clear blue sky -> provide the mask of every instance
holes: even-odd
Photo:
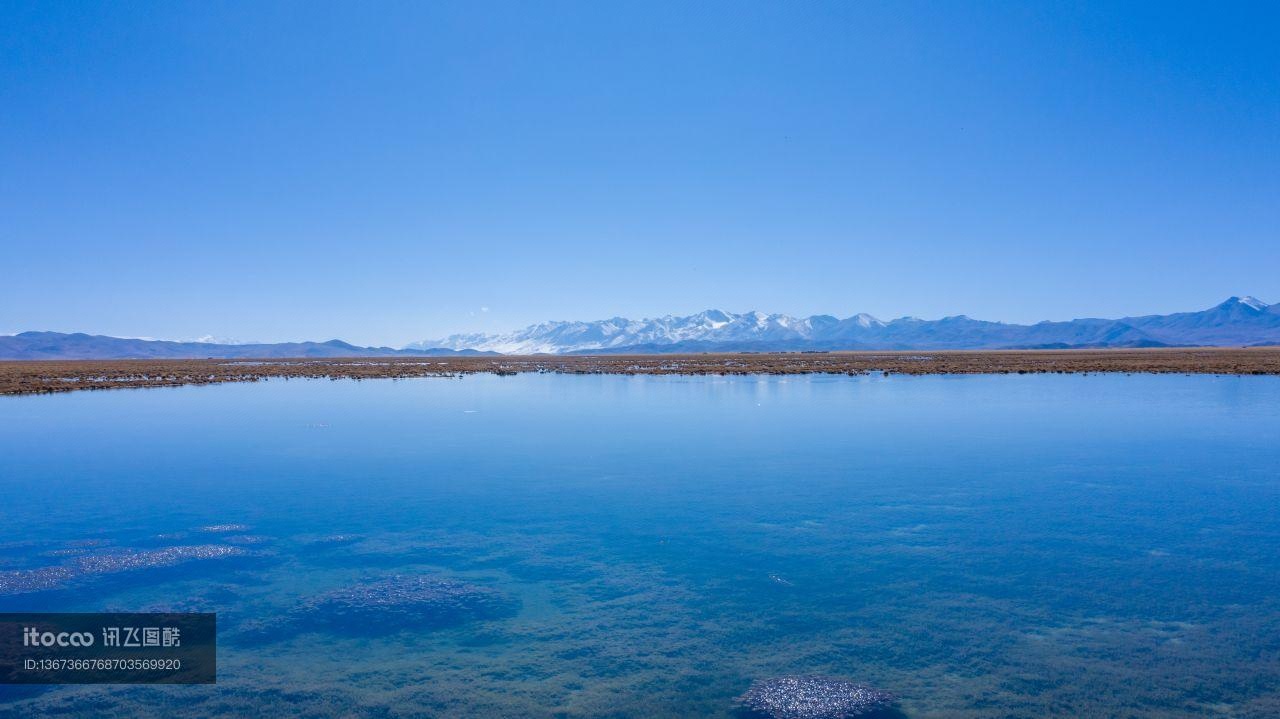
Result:
[[[1234,293],[1280,302],[1280,10],[1275,3],[654,3],[12,3],[0,3],[0,332],[40,329],[173,338],[213,335],[262,340],[341,338],[390,345],[465,330],[503,330],[542,320],[683,314],[714,307],[735,311],[976,317],[1014,322],[1205,308]]]

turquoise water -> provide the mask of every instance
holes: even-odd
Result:
[[[0,715],[583,716],[734,716],[733,700],[756,678],[813,672],[865,682],[900,695],[897,717],[1275,717],[1280,706],[1280,378],[1199,376],[667,377],[521,375],[399,381],[298,381],[0,398],[0,572],[9,578],[2,611],[199,610],[219,612],[219,681],[215,687],[0,687]],[[434,625],[342,627],[283,622],[316,598],[393,577],[446,577],[501,594],[507,610]],[[232,546],[234,554],[148,570],[77,575],[56,586],[16,587],[80,557],[169,546]]]

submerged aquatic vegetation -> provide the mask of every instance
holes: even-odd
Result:
[[[256,535],[240,534],[242,535],[235,535],[225,536],[221,538],[224,543],[235,545],[257,545],[271,542],[271,537]]]
[[[217,533],[244,532],[249,529],[248,525],[227,523],[229,524],[221,524],[207,525],[200,528],[200,531],[207,533]]]
[[[388,578],[360,584],[326,593],[305,603],[301,611],[329,621],[342,622],[348,620],[387,622],[419,622],[424,620],[431,623],[500,614],[510,609],[513,603],[509,597],[493,589],[451,579],[431,576],[393,576]]]
[[[234,547],[219,545],[192,545],[167,547],[155,550],[114,552],[110,553],[77,557],[74,561],[61,565],[0,572],[0,595],[12,595],[58,589],[78,579],[141,570],[166,568],[190,561],[221,558],[241,555],[244,551]]]
[[[755,681],[738,700],[739,704],[759,715],[776,719],[843,719],[860,716],[885,708],[896,699],[893,695],[867,686],[847,681],[819,676],[790,675]]]
[[[799,673],[836,677],[898,692],[902,703],[864,712],[858,719],[1114,716],[1145,719],[1198,715],[1280,718],[1280,664],[1270,660],[1280,628],[1277,486],[1280,381],[1205,378],[927,378],[886,383],[856,380],[638,380],[528,376],[394,387],[289,387],[348,420],[332,437],[309,436],[269,386],[224,403],[221,392],[190,392],[180,425],[142,392],[84,399],[116,408],[128,421],[104,427],[77,402],[15,400],[13,405],[48,404],[47,423],[14,411],[0,437],[0,472],[12,494],[51,512],[11,511],[5,517],[0,570],[72,564],[42,555],[70,535],[106,538],[116,545],[86,549],[93,555],[229,542],[243,532],[202,533],[200,527],[242,521],[271,540],[238,557],[77,580],[67,592],[0,597],[5,610],[217,611],[219,632],[218,684],[205,687],[56,687],[20,698],[0,693],[0,716],[245,716],[764,717],[734,702],[754,680]],[[378,611],[365,623],[326,627],[320,598],[394,575],[450,578],[518,595],[526,608],[514,617],[406,627]],[[243,454],[227,472],[220,432],[205,432],[209,421],[243,439]],[[148,432],[182,454],[112,451]],[[488,391],[482,425],[457,420]],[[582,461],[583,442],[599,447],[599,458]],[[174,483],[179,459],[192,482]],[[122,501],[104,506],[100,487]],[[41,439],[55,422],[66,431]]]
[[[389,633],[408,627],[418,628],[444,626],[480,619],[494,618],[511,614],[518,608],[518,601],[497,590],[457,580],[433,576],[401,576],[397,575],[332,591],[308,600],[294,612],[295,616],[303,625],[317,626],[346,633]]]
[[[345,546],[357,543],[363,539],[363,536],[354,534],[336,534],[324,536],[305,542],[304,547],[311,549],[321,549]]]

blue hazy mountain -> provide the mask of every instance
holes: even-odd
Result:
[[[19,360],[66,359],[124,359],[269,358],[307,358],[465,355],[484,354],[475,350],[427,349],[401,350],[386,347],[359,347],[336,339],[325,342],[300,342],[261,344],[228,344],[209,342],[183,342],[112,337],[79,333],[25,332],[17,335],[0,336],[0,359]]]
[[[1204,311],[1110,319],[1083,319],[1022,325],[978,320],[961,315],[929,320],[906,317],[885,322],[864,313],[842,319],[825,314],[802,318],[756,312],[738,314],[712,309],[694,315],[635,320],[619,317],[591,322],[546,322],[505,334],[465,334],[411,344],[410,348],[472,349],[510,354],[571,353],[839,350],[894,350],[1081,348],[1118,348],[1210,345],[1241,346],[1280,344],[1280,304],[1270,305],[1251,297],[1234,297]]]
[[[404,348],[356,346],[342,341],[242,344],[131,339],[78,333],[30,332],[0,337],[0,359],[255,358],[309,357],[447,356],[487,354],[647,353],[761,351],[1107,348],[1280,345],[1280,304],[1269,305],[1251,297],[1234,297],[1203,311],[1107,319],[1083,319],[1022,325],[978,320],[961,315],[929,320],[906,317],[885,322],[864,313],[843,319],[824,314],[801,318],[756,312],[738,314],[712,309],[691,316],[633,320],[619,317],[591,322],[546,322],[505,334],[466,334],[412,344]]]

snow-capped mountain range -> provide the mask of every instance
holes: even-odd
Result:
[[[617,318],[592,322],[547,322],[506,334],[470,334],[414,343],[403,348],[357,346],[341,341],[236,344],[226,341],[172,341],[52,332],[28,332],[0,337],[0,360],[126,359],[445,356],[486,354],[589,353],[664,353],[718,351],[905,350],[1280,345],[1280,304],[1271,305],[1248,296],[1235,297],[1204,311],[1114,319],[1088,319],[1020,325],[975,320],[962,315],[930,321],[907,317],[885,322],[862,313],[843,319],[823,314],[804,318],[754,312],[740,314],[711,310],[689,316],[636,320]]]
[[[1270,305],[1252,297],[1233,297],[1204,311],[1110,319],[1088,319],[1020,325],[977,320],[961,315],[931,321],[908,317],[884,321],[863,313],[842,319],[825,314],[799,318],[786,315],[751,312],[740,314],[711,309],[692,315],[635,320],[619,317],[591,322],[575,321],[545,322],[506,334],[462,334],[414,343],[405,348],[415,350],[441,349],[497,352],[507,354],[631,352],[813,350],[864,349],[947,349],[1135,347],[1280,344],[1280,304]]]

